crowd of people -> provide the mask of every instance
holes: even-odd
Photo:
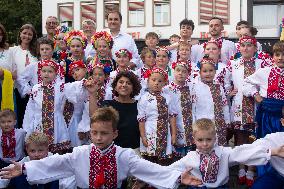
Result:
[[[255,37],[257,30],[246,21],[240,21],[236,24],[237,44],[222,37],[223,23],[222,18],[214,17],[208,22],[210,39],[202,44],[197,40],[191,38],[195,27],[192,20],[185,19],[180,22],[180,35],[174,34],[170,37],[168,46],[159,46],[159,36],[154,32],[147,33],[145,37],[145,46],[139,55],[135,42],[131,36],[121,30],[122,14],[117,11],[110,11],[107,17],[109,31],[96,31],[96,23],[90,19],[82,22],[83,31],[72,30],[65,26],[60,26],[56,17],[50,16],[46,21],[47,35],[38,39],[34,27],[30,24],[25,24],[20,28],[18,36],[18,46],[10,47],[7,43],[7,33],[4,26],[0,24],[0,76],[1,82],[0,145],[1,188],[30,188],[34,187],[57,188],[104,188],[108,189],[121,188],[163,188],[186,187],[191,189],[200,188],[229,188],[229,167],[239,165],[238,184],[253,188],[284,188],[284,85],[284,41],[274,43],[272,56],[262,51],[261,45]]]

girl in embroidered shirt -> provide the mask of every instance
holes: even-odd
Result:
[[[110,73],[115,70],[117,66],[115,61],[113,60],[111,55],[111,51],[113,44],[113,40],[110,34],[105,31],[101,31],[103,32],[97,32],[91,37],[92,44],[96,51],[96,54],[92,61],[90,62],[89,66],[92,66],[96,64],[100,64],[104,65],[104,71],[108,77]]]
[[[70,50],[71,56],[66,58],[65,61],[61,62],[61,67],[62,65],[65,71],[65,81],[66,83],[74,81],[74,79],[68,74],[69,72],[69,65],[74,61],[82,60],[84,62],[85,59],[84,54],[84,50],[86,47],[87,43],[87,39],[83,33],[80,31],[74,30],[69,32],[65,35],[64,40],[66,43],[69,50]]]
[[[157,47],[156,50],[156,65],[155,67],[159,68],[165,71],[168,75],[168,80],[171,81],[173,80],[172,68],[171,70],[169,63],[171,57],[171,53],[166,47],[160,46],[162,47]]]
[[[24,143],[26,132],[22,129],[16,129],[14,128],[16,124],[16,116],[15,112],[9,109],[5,109],[0,112],[0,122],[1,132],[0,130],[1,139],[0,144],[1,142],[0,151],[0,167],[2,168],[7,166],[11,163],[11,159],[12,161],[16,161],[21,160],[24,156]]]
[[[70,56],[70,53],[67,47],[66,41],[64,41],[64,38],[66,34],[69,30],[69,28],[65,26],[58,26],[56,29],[56,33],[54,37],[54,46],[55,52],[54,50],[53,56],[52,58],[58,62],[60,65],[60,62],[65,60],[66,58]]]
[[[214,79],[215,82],[217,82],[223,86],[224,86],[224,79],[226,71],[226,65],[223,63],[222,62],[220,58],[221,56],[221,51],[222,45],[221,41],[211,40],[209,41],[204,43],[203,46],[204,50],[204,54],[214,61],[215,68],[216,72]],[[199,63],[198,65],[194,71],[194,77],[196,77],[200,79],[199,77],[200,65]]]
[[[240,145],[250,143],[252,138],[250,135],[255,131],[256,124],[254,119],[255,111],[255,103],[253,97],[247,97],[243,95],[244,84],[244,80],[251,75],[257,70],[265,65],[261,59],[255,59],[254,55],[257,49],[256,44],[256,38],[245,36],[239,39],[241,57],[235,60],[231,60],[228,66],[227,79],[228,85],[225,86],[229,98],[232,98],[231,115],[232,121],[233,131],[235,138],[235,145]],[[248,186],[252,186],[253,182],[254,173],[252,167],[249,167],[247,173],[246,173],[244,165],[240,165],[239,176],[239,183],[242,184],[246,183]]]
[[[260,104],[257,110],[256,120],[258,125],[257,130],[257,137],[260,138],[264,137],[267,134],[277,132],[284,131],[284,127],[282,125],[280,121],[284,105],[284,49],[284,41],[276,42],[273,48],[273,58],[275,63],[276,64],[272,67],[261,68],[253,74],[245,79],[244,84],[244,95],[250,97],[254,97],[255,101]]]
[[[154,68],[146,72],[148,79],[147,83],[148,85],[148,91],[144,93],[141,97],[138,102],[138,114],[137,118],[139,123],[140,137],[141,135],[140,150],[141,154],[147,159],[151,161],[162,165],[166,165],[171,162],[172,154],[172,145],[176,145],[176,119],[177,111],[175,106],[175,102],[169,94],[162,92],[162,89],[165,85],[167,81],[167,73],[159,68]]]
[[[121,71],[126,71],[130,70],[130,61],[132,58],[132,53],[126,49],[119,49],[115,54],[115,55],[117,58],[117,66],[116,70],[115,70],[111,72],[110,73],[108,85],[110,88],[113,81],[117,74]]]
[[[28,134],[35,131],[42,132],[48,135],[50,144],[50,151],[54,153],[58,152],[62,153],[67,151],[70,147],[70,143],[69,136],[66,123],[64,119],[63,112],[64,104],[67,98],[72,104],[83,102],[85,99],[87,94],[83,87],[84,81],[76,81],[71,83],[65,84],[63,82],[59,82],[55,80],[56,77],[59,73],[59,69],[60,65],[55,62],[51,60],[41,63],[39,69],[40,71],[40,75],[42,79],[42,83],[34,85],[31,94],[26,110],[23,124],[23,128],[27,131]]]
[[[177,129],[177,143],[175,149],[177,153],[177,158],[182,157],[186,155],[188,151],[195,149],[195,146],[193,142],[192,133],[192,107],[191,92],[192,84],[186,81],[190,74],[191,70],[191,64],[188,64],[188,61],[184,62],[179,61],[173,63],[172,66],[174,73],[175,80],[165,87],[164,91],[169,90],[173,98],[177,98],[177,104],[175,104],[178,108],[178,114],[176,119]]]
[[[227,145],[226,136],[227,127],[230,122],[229,108],[223,87],[219,83],[214,80],[216,72],[215,65],[214,61],[209,58],[203,58],[200,64],[200,80],[198,80],[193,84],[192,93],[193,97],[192,98],[193,103],[192,107],[193,117],[193,122],[201,118],[207,118],[211,119],[215,121],[216,127],[218,145]]]

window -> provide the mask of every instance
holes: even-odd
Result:
[[[81,2],[81,23],[85,20],[90,19],[96,22],[96,1],[87,1],[85,2]]]
[[[154,17],[154,26],[163,26],[170,25],[170,0],[154,0],[153,11]]]
[[[107,24],[107,16],[110,11],[117,10],[119,11],[120,5],[120,0],[104,0],[104,12],[105,20],[104,27],[108,27]]]
[[[139,26],[144,26],[145,24],[145,4],[144,0],[128,0],[128,26],[132,27]]]
[[[279,5],[273,4],[267,4],[265,5],[254,5],[253,8],[253,25],[259,28],[278,28],[281,23],[282,17],[284,17],[284,5],[278,4]],[[265,13],[265,14],[262,13],[266,12]]]
[[[199,23],[202,24],[208,24],[208,23],[212,17],[218,17],[222,19],[224,23],[225,24],[229,24],[229,0],[199,0]]]
[[[60,23],[72,28],[73,26],[73,12],[74,8],[73,3],[65,3],[63,4],[58,4],[58,11],[59,15],[58,16]]]

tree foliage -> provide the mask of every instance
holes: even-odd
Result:
[[[3,24],[8,34],[8,39],[10,44],[12,44],[16,43],[17,39],[18,32],[21,26],[28,23],[33,25],[35,28],[37,32],[38,36],[41,36],[42,30],[41,32],[42,26],[41,20],[42,18],[42,1],[40,0],[0,0],[0,19],[1,17],[0,23]]]

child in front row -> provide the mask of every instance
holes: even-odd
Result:
[[[161,165],[169,165],[172,161],[172,153],[173,149],[172,145],[176,145],[176,118],[177,112],[174,98],[171,98],[171,95],[162,91],[163,87],[166,85],[168,77],[166,72],[163,70],[158,68],[154,68],[147,71],[147,75],[148,79],[147,81],[148,89],[141,97],[138,102],[138,114],[137,118],[139,123],[139,127],[141,140],[140,145],[140,151],[143,157],[146,159]]]
[[[91,119],[91,129],[90,131],[93,144],[89,145],[86,145],[74,148],[72,153],[61,155],[57,154],[43,159],[27,162],[23,164],[14,162],[15,166],[8,168],[2,169],[0,175],[2,178],[9,179],[13,177],[19,176],[26,173],[28,182],[42,184],[75,175],[77,187],[84,188],[98,188],[113,189],[120,188],[122,182],[127,176],[131,175],[158,188],[174,188],[178,183],[178,179],[181,175],[181,181],[185,184],[202,184],[199,180],[191,177],[189,174],[185,173],[181,174],[181,172],[157,165],[142,159],[131,149],[122,148],[113,144],[113,140],[118,136],[117,126],[118,120],[118,112],[111,107],[97,109]]]
[[[28,156],[27,156],[22,159],[21,159],[20,163],[24,163],[33,160],[39,160],[51,155],[53,155],[52,154],[48,152],[48,137],[43,133],[38,133],[34,132],[28,136],[25,141],[25,146]],[[59,182],[58,180],[48,183],[43,186],[42,185],[34,186],[30,185],[27,181],[26,179],[26,175],[21,175],[10,180],[8,179],[1,179],[0,182],[0,188],[6,188],[6,187],[14,189],[29,189],[33,187],[43,187],[49,189],[58,189],[59,187]]]
[[[24,143],[26,132],[22,129],[16,129],[14,128],[17,122],[16,120],[16,116],[15,112],[9,109],[5,109],[0,112],[0,128],[1,126],[0,135],[1,139],[0,144],[1,142],[0,151],[0,167],[2,168],[7,166],[11,163],[11,159],[13,161],[17,161],[23,158],[24,156]]]
[[[209,119],[203,118],[196,121],[193,125],[193,135],[196,146],[196,151],[192,151],[188,153],[185,157],[169,166],[180,171],[186,170],[187,167],[192,167],[191,174],[196,177],[202,180],[203,184],[199,187],[189,187],[189,189],[195,189],[200,188],[204,189],[211,188],[227,189],[228,187],[227,183],[229,179],[229,167],[235,165],[239,163],[250,165],[263,165],[267,163],[273,156],[278,156],[283,157],[284,151],[283,143],[278,144],[274,149],[270,149],[264,145],[253,145],[249,144],[235,147],[236,148],[217,146],[215,125],[213,121]]]

